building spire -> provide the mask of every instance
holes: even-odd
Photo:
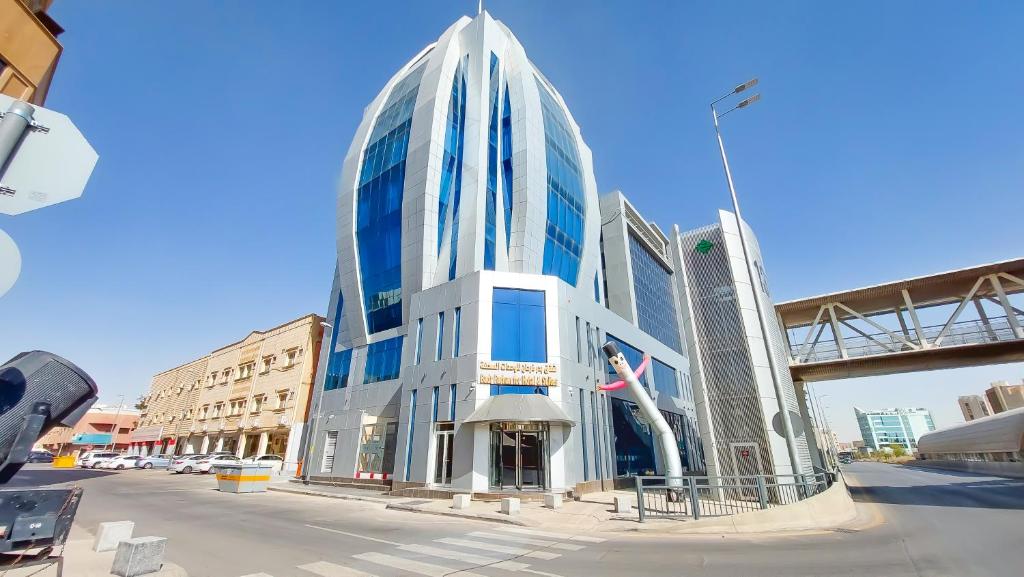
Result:
[[[478,0],[478,15],[480,15],[483,11],[483,0]]]

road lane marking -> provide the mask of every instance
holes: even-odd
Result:
[[[561,554],[547,551],[535,551],[524,548],[493,544],[488,542],[484,542],[465,539],[451,538],[441,538],[434,541],[467,548],[478,549],[491,552],[497,552],[546,560],[552,560],[561,556]]]
[[[559,575],[552,573],[531,569],[525,569],[522,571],[538,575],[545,577],[563,577]]]
[[[354,558],[429,577],[442,577],[455,573],[461,577],[485,577],[468,571],[462,571],[449,567],[407,559],[377,552],[368,552],[354,555]]]
[[[504,561],[504,559],[453,550],[446,549],[424,545],[412,544],[414,545],[404,545],[398,548],[404,551],[413,552],[436,557],[460,561],[475,565],[493,565]],[[529,566],[524,564],[520,564],[524,567]]]
[[[496,530],[501,531],[543,537],[592,543],[603,543],[607,539],[581,535],[573,535],[561,533],[533,530],[516,527],[501,527]]]
[[[323,561],[298,566],[299,569],[313,573],[322,577],[376,577],[375,575],[355,569],[332,563]]]
[[[404,544],[396,542],[353,533],[351,533],[335,529],[318,526],[314,525],[306,524],[304,525],[308,527],[349,536],[396,546],[401,546]]]
[[[472,532],[467,535],[473,537],[503,541],[511,541],[538,546],[571,551],[578,551],[584,549],[586,546],[563,543],[547,540],[537,539],[512,535],[506,535],[484,532]]]
[[[266,573],[259,573],[249,574],[241,576],[242,577],[273,577],[273,576]]]

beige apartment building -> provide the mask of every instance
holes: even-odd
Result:
[[[1012,385],[1005,381],[998,381],[991,383],[990,388],[986,390],[985,394],[993,413],[1000,413],[1009,410],[1024,407],[1024,383],[1020,384]]]
[[[0,93],[34,104],[43,105],[62,50],[56,37],[64,31],[47,13],[52,0],[0,0]]]
[[[986,398],[980,395],[967,395],[959,397],[958,402],[964,417],[965,421],[970,421],[989,416],[993,414],[989,404]]]
[[[203,357],[154,376],[135,438],[135,452],[149,454],[156,452],[180,454],[229,451],[241,457],[273,454],[284,458],[286,470],[295,470],[300,457],[298,453],[310,392],[315,375],[323,332],[321,316],[310,314],[274,328],[250,333],[245,339],[216,350]]]

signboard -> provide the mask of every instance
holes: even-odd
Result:
[[[111,444],[113,436],[111,433],[78,433],[73,436],[71,440],[71,444],[76,445],[106,445]]]
[[[557,365],[546,363],[514,362],[505,361],[482,361],[479,365],[480,371],[479,384],[500,385],[551,386],[558,386],[558,380],[557,376],[558,369]]]
[[[8,162],[7,167],[0,175],[0,214],[15,215],[80,197],[98,159],[98,155],[66,115],[33,104],[33,126],[26,130]],[[14,99],[0,93],[0,112],[7,111]]]
[[[745,458],[748,458],[750,455],[750,451],[747,449],[743,449],[741,452],[741,456]]]
[[[160,440],[162,433],[162,426],[158,425],[153,426],[139,427],[130,433],[130,440],[134,442],[152,442]]]

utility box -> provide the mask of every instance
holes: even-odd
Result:
[[[264,466],[254,463],[217,465],[216,469],[216,476],[218,483],[218,490],[222,492],[237,493],[244,493],[265,492],[272,473],[272,467]]]

